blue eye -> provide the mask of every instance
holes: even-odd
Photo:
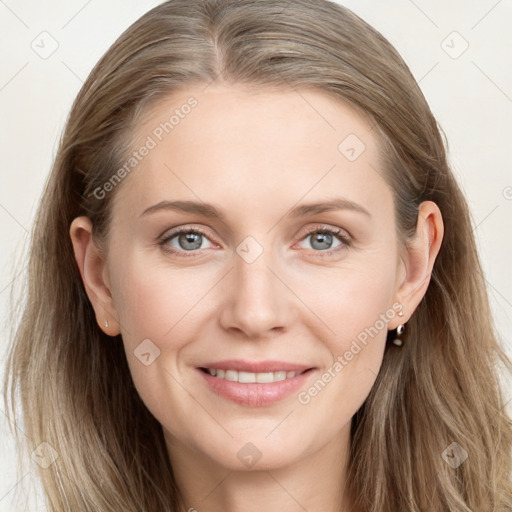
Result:
[[[158,242],[165,252],[181,257],[194,257],[200,255],[200,250],[204,249],[203,244],[204,240],[209,240],[206,233],[199,229],[187,227],[183,227],[175,230],[168,234]],[[307,231],[300,240],[301,241],[311,238],[310,246],[312,251],[322,257],[327,256],[351,245],[351,239],[340,229],[326,226],[320,227],[317,226]],[[331,248],[334,238],[338,239],[339,243],[335,248]],[[175,239],[179,247],[170,243]]]
[[[207,238],[205,233],[199,230],[184,227],[186,228],[180,228],[172,232],[162,240],[159,243],[162,247],[164,251],[175,254],[179,256],[195,256],[198,254],[191,252],[204,248],[202,245],[203,240]],[[176,238],[178,245],[178,249],[169,243]]]
[[[306,235],[302,240],[311,239],[310,246],[314,249],[319,249],[313,252],[321,252],[320,256],[329,255],[345,247],[349,247],[351,244],[350,238],[341,230],[337,228],[327,227],[314,227],[307,231]],[[333,242],[333,238],[337,238],[340,243],[334,248],[330,248]],[[330,247],[325,247],[326,244]]]

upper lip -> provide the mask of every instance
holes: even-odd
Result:
[[[200,365],[199,368],[219,369],[228,370],[236,370],[254,373],[260,373],[282,371],[290,371],[301,372],[312,368],[312,366],[274,360],[258,361],[236,360],[222,360],[224,361],[208,362]]]

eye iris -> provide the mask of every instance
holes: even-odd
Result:
[[[198,233],[187,232],[179,235],[179,243],[182,248],[192,250],[200,248],[201,244],[201,239],[202,235]],[[187,244],[192,244],[193,246],[191,247]],[[200,243],[197,245],[197,241]]]
[[[318,249],[329,249],[331,244],[332,244],[332,235],[328,233],[317,233],[313,235],[312,247]],[[320,244],[327,244],[327,246],[320,247],[316,246],[315,245],[316,241],[320,241]]]

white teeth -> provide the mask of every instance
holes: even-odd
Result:
[[[227,380],[234,381],[238,381],[238,372],[234,370],[226,370],[225,373],[225,377],[223,377]]]
[[[273,372],[268,372],[266,373],[257,373],[256,376],[256,382],[259,383],[270,383],[274,381],[274,376]]]
[[[286,379],[287,377],[287,372],[285,371],[277,371],[279,372],[274,372],[274,380],[277,381],[281,381]]]
[[[257,374],[243,371],[239,371],[238,374],[238,382],[243,383],[252,383],[256,382],[256,378]]]
[[[259,373],[255,373],[243,371],[230,370],[214,369],[207,368],[209,374],[218,378],[222,378],[230,381],[242,383],[269,383],[276,382],[292,378],[303,372],[287,371],[265,372]]]

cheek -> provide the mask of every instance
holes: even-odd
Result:
[[[191,341],[197,339],[208,312],[203,309],[208,301],[205,297],[219,279],[218,275],[214,272],[196,267],[178,269],[167,264],[151,265],[151,260],[135,255],[124,257],[116,268],[112,278],[113,294],[117,312],[119,316],[124,347],[134,382],[142,398],[154,414],[158,417],[158,397],[185,401],[188,397],[179,395],[180,389],[174,382],[173,377],[183,378],[180,358],[182,351],[187,348]]]
[[[190,415],[191,401],[185,387],[175,384],[186,379],[179,364],[180,351],[188,344],[197,325],[197,312],[201,308],[195,308],[210,287],[200,272],[193,276],[193,269],[185,270],[153,265],[134,256],[125,258],[120,265],[116,267],[112,280],[114,298],[121,325],[121,332],[127,359],[134,384],[142,400],[161,424],[179,424],[182,418],[186,422]],[[168,416],[170,410],[180,409],[181,414],[171,420]]]
[[[326,268],[312,272],[304,272],[294,278],[294,290],[299,297],[304,297],[306,304],[313,314],[312,319],[320,328],[323,324],[326,334],[324,340],[329,346],[332,353],[342,353],[349,348],[352,340],[358,337],[364,338],[364,333],[371,329],[373,337],[380,339],[387,334],[387,323],[381,319],[391,320],[395,313],[392,304],[395,291],[396,267],[393,255],[375,251],[367,257],[341,264],[338,268]],[[380,332],[375,335],[375,328]],[[317,326],[316,333],[320,333]]]
[[[140,339],[148,338],[160,340],[167,336],[177,325],[187,321],[187,316],[207,293],[213,279],[211,272],[208,274],[197,267],[187,268],[173,268],[164,264],[152,265],[140,258],[133,257],[132,259],[125,259],[121,265],[116,268],[114,294],[115,303],[122,327],[124,337],[132,343]]]
[[[330,356],[329,361],[312,384],[301,392],[297,398],[308,418],[324,418],[323,422],[314,420],[313,430],[318,429],[326,439],[336,435],[336,429],[350,421],[353,416],[365,401],[373,386],[382,365],[388,330],[388,322],[397,314],[391,303],[393,291],[394,276],[391,272],[360,274],[353,272],[333,281],[337,291],[326,294],[317,293],[313,295],[315,312],[329,330],[321,339],[323,346],[329,350]],[[320,334],[318,326],[315,333]],[[325,421],[327,415],[329,420]]]
[[[313,416],[329,408],[331,417],[336,425],[346,422],[359,408],[367,397],[380,370],[384,353],[388,330],[388,322],[396,316],[396,310],[392,307],[396,274],[394,255],[376,251],[365,261],[335,270],[331,269],[325,273],[325,279],[319,280],[307,275],[302,277],[300,295],[308,298],[308,305],[315,314],[317,326],[315,332],[330,353],[330,360],[313,385],[299,396],[299,402],[312,412]],[[319,335],[321,331],[326,333],[321,339]]]

